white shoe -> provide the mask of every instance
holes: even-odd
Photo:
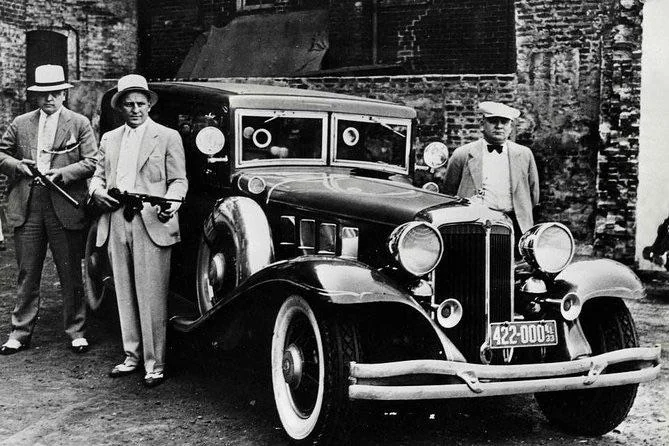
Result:
[[[136,372],[139,368],[137,364],[129,364],[125,362],[115,366],[109,374],[110,377],[118,377],[130,374]]]

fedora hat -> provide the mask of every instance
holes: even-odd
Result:
[[[71,88],[74,86],[65,81],[64,71],[62,66],[58,65],[52,65],[48,64],[38,66],[35,70],[35,85],[31,86],[27,88],[28,91],[41,92],[58,91]]]
[[[150,105],[152,106],[156,104],[158,100],[158,95],[154,92],[148,89],[147,81],[143,76],[136,74],[130,74],[119,78],[117,86],[117,92],[111,97],[111,106],[116,109],[118,109],[118,102],[125,94],[132,92],[141,92],[145,94],[149,97]]]
[[[517,109],[498,102],[484,101],[479,104],[479,110],[485,118],[492,117],[500,117],[512,120],[518,118],[521,114],[520,110]]]

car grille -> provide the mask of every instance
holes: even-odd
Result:
[[[444,331],[469,362],[481,362],[480,348],[486,341],[488,322],[498,322],[512,320],[513,312],[513,300],[512,265],[513,261],[512,232],[507,226],[497,225],[487,226],[479,223],[473,224],[444,225],[439,228],[444,241],[444,254],[441,262],[435,271],[435,283],[437,304],[448,298],[455,298],[463,305],[463,317],[458,325]],[[486,275],[489,275],[490,293],[490,314],[489,321],[486,312]],[[486,249],[487,239],[486,234],[490,230],[490,254],[487,262]]]

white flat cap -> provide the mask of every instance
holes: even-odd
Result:
[[[500,117],[508,119],[515,119],[519,117],[521,113],[518,109],[511,107],[501,103],[489,101],[486,101],[479,103],[479,109],[482,114],[486,117]]]

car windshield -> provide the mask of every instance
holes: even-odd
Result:
[[[353,116],[335,115],[336,145],[333,158],[335,163],[350,165],[367,164],[372,163],[376,165],[386,166],[388,170],[396,170],[403,171],[407,169],[408,157],[408,138],[410,130],[410,120],[403,120],[361,115]]]
[[[291,162],[317,162],[325,159],[325,132],[326,114],[300,112],[247,110],[240,112],[238,123],[241,155],[238,159],[243,163],[257,161],[262,163],[268,160],[275,160]]]

